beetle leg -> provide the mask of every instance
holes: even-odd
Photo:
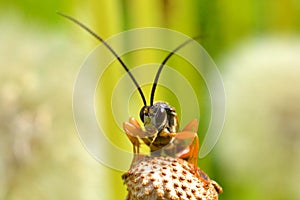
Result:
[[[199,142],[197,133],[198,127],[198,120],[196,119],[194,119],[186,125],[182,131],[183,132],[178,132],[174,138],[180,141],[190,139],[188,146],[185,143],[186,148],[183,149],[183,150],[176,154],[176,156],[181,158],[183,159],[187,159],[189,162],[193,163],[197,164],[198,153],[199,149]],[[196,163],[192,160],[195,160],[196,157]],[[193,153],[196,155],[191,155]]]
[[[145,134],[138,122],[133,118],[131,118],[133,117],[129,118],[129,122],[124,122],[123,124],[123,128],[127,136],[131,142],[133,146],[133,150],[134,156],[132,163],[132,164],[144,157],[144,155],[140,155],[140,144],[139,138],[143,140],[145,144],[150,145],[150,143],[149,139],[145,137]]]
[[[137,136],[139,136],[135,134],[136,132],[135,127],[133,127],[133,125],[127,122],[124,122],[123,125],[123,129],[124,129],[127,136],[131,143],[132,143],[133,147],[133,152],[135,153],[139,153],[140,142],[139,141]]]
[[[167,155],[174,157],[181,158],[194,163],[197,164],[195,161],[192,161],[195,156],[191,155],[193,148],[194,150],[193,145],[196,146],[195,153],[196,155],[198,152],[199,146],[197,133],[198,125],[198,120],[194,119],[186,125],[184,129],[180,132],[174,133],[172,141],[167,145],[164,147],[164,151],[165,151]],[[196,140],[198,141],[193,141]]]
[[[134,125],[135,131],[134,135],[136,135],[141,139],[142,139],[144,143],[148,146],[150,146],[151,142],[151,140],[149,140],[146,136],[145,132],[142,129],[140,125],[136,119],[132,117],[129,118],[129,122],[133,127]]]
[[[195,119],[193,120],[187,124],[183,130],[184,131],[196,132],[195,133],[198,131],[198,121],[199,120]]]
[[[198,155],[199,147],[198,134],[194,132],[185,131],[181,132],[178,132],[175,137],[176,140],[183,141],[190,140],[188,145],[187,143],[186,145],[188,146],[176,154],[176,158],[177,157],[184,159],[187,159],[187,161],[195,166],[198,166]]]
[[[199,142],[197,133],[185,131],[183,132],[179,132],[177,133],[175,138],[178,140],[183,140],[192,139],[192,141],[187,148],[186,148],[182,151],[176,154],[176,157],[178,157],[186,160],[193,165],[194,171],[194,172],[199,179],[201,179],[205,180],[201,175],[198,170],[198,160],[199,146]]]
[[[193,141],[189,142],[189,143],[188,147],[184,148],[183,150],[176,154],[176,157],[178,157],[186,160],[194,166],[195,173],[199,179],[200,178],[203,179],[203,178],[200,172],[199,174],[198,167],[198,161],[199,145],[199,141],[197,133],[198,127],[198,120],[194,119],[186,125],[182,132],[178,132],[175,137],[175,144],[176,146],[176,141],[179,141],[178,143],[180,144],[180,141],[191,139]]]
[[[133,160],[131,165],[137,161],[139,160],[139,155],[140,143],[138,138],[136,134],[136,130],[137,131],[135,127],[131,124],[131,123],[125,122],[123,124],[123,129],[124,129],[126,134],[128,138],[132,144],[133,146],[133,151],[134,155]]]

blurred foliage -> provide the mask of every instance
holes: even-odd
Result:
[[[230,199],[234,198],[241,199],[299,199],[300,195],[298,187],[300,162],[300,128],[299,124],[300,116],[300,108],[299,104],[300,98],[300,60],[298,56],[300,52],[300,38],[294,37],[270,36],[253,39],[236,49],[224,64],[227,70],[224,74],[224,79],[227,90],[228,102],[227,122],[220,142],[217,146],[219,160],[222,164],[222,181],[227,187],[227,192],[223,194]]]
[[[0,1],[0,111],[0,199],[123,199],[126,192],[120,177],[123,172],[117,172],[97,163],[81,146],[72,118],[72,89],[80,64],[93,46],[99,43],[77,27],[54,14],[57,10],[70,14],[86,24],[105,38],[125,30],[151,26],[169,28],[183,33],[189,36],[202,35],[201,43],[225,74],[225,81],[228,91],[228,118],[223,135],[213,152],[200,162],[200,166],[225,189],[220,199],[300,199],[300,194],[296,187],[299,179],[299,114],[298,101],[290,101],[299,98],[299,93],[293,88],[299,88],[299,77],[291,79],[290,76],[300,74],[294,67],[287,72],[283,66],[299,66],[300,61],[294,51],[298,52],[297,42],[285,42],[284,38],[299,38],[300,16],[300,0],[265,0],[261,1],[215,0],[153,0],[149,1],[133,0],[76,1],[72,0],[52,1],[22,0],[24,1]],[[250,62],[254,60],[265,60],[259,56],[273,50],[273,39],[264,45],[249,46],[253,49],[248,57],[237,53],[228,53],[234,48],[250,38],[267,38],[276,36],[283,43],[276,47],[272,58],[265,63]],[[283,62],[279,62],[284,52],[295,60],[287,59]],[[240,72],[240,67],[249,61],[248,71]],[[260,78],[262,66],[270,66]],[[205,126],[209,121],[209,117],[200,122]],[[267,76],[272,71],[279,76]],[[254,77],[247,82],[242,82],[250,76]],[[282,64],[278,71],[277,66],[278,62]],[[139,61],[147,59],[145,54]],[[256,95],[260,88],[261,97]],[[283,84],[291,80],[291,85]],[[257,40],[264,44],[266,40]],[[277,80],[271,84],[268,80]],[[260,86],[269,85],[266,89]]]

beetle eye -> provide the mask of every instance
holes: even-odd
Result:
[[[147,113],[148,115],[148,110],[149,106],[143,106],[141,110],[140,111],[140,118],[143,123],[144,123],[144,117]]]
[[[159,106],[154,106],[156,107],[151,107],[149,111],[149,115],[151,119],[151,123],[159,130],[163,129],[167,121],[167,114],[165,109]]]

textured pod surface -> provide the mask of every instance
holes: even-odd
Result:
[[[130,170],[122,176],[124,182],[127,186],[128,194],[126,200],[180,200],[218,200],[218,194],[222,192],[221,187],[214,181],[209,179],[209,177],[199,168],[197,169],[200,175],[200,178],[196,175],[194,167],[187,162],[181,159],[169,157],[152,157],[146,156],[131,166]]]

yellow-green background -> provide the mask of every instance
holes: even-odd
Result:
[[[221,0],[130,0],[82,1],[62,0],[46,1],[24,0],[0,2],[0,164],[0,200],[31,199],[124,199],[126,190],[120,177],[122,173],[108,168],[100,164],[89,155],[80,142],[72,117],[72,90],[80,65],[93,47],[97,45],[97,41],[77,27],[55,14],[56,10],[72,15],[106,38],[125,30],[151,26],[168,28],[179,31],[190,36],[202,35],[201,43],[215,61],[223,74],[228,97],[227,108],[228,113],[223,134],[215,149],[204,159],[200,160],[200,166],[225,189],[219,199],[300,199],[300,193],[297,188],[300,166],[300,135],[299,126],[300,121],[299,96],[300,80],[298,81],[299,58],[293,54],[299,50],[300,14],[300,0],[257,0],[253,1]],[[237,60],[241,64],[263,59],[261,52],[273,51],[273,43],[279,43],[283,45],[274,56],[274,61],[265,65],[277,66],[282,56],[287,58],[291,52],[291,63],[285,62],[281,65],[296,65],[296,70],[275,70],[278,76],[264,76],[242,84],[250,76],[259,76],[260,71],[251,67],[239,73],[238,64],[232,64]],[[240,60],[238,46],[250,46],[249,60]],[[263,107],[257,111],[267,115],[251,112],[257,104]],[[280,121],[273,120],[280,113]],[[120,132],[118,137],[126,137]],[[262,89],[269,84],[270,88]],[[274,79],[278,80],[270,83]]]

